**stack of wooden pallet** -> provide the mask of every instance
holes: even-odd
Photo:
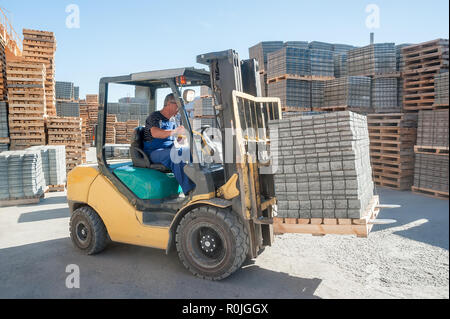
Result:
[[[46,141],[44,120],[44,116],[46,111],[46,97],[44,83],[45,83],[46,71],[44,64],[40,63],[20,62],[8,62],[7,67],[8,94],[9,110],[9,126],[12,150],[22,150],[31,146],[38,145],[45,145]]]
[[[117,144],[128,144],[130,143],[128,139],[127,141],[127,123],[125,122],[116,122],[115,125],[115,134],[116,132],[115,140]]]
[[[137,128],[139,125],[140,124],[138,120],[129,120],[126,122],[127,130],[126,137],[128,142],[127,143],[127,144],[131,144],[131,141],[135,128]]]
[[[106,124],[106,135],[105,140],[106,144],[116,144],[116,131],[115,126],[117,122],[117,119],[115,115],[113,114],[109,114],[107,115]]]
[[[79,113],[81,120],[82,118],[84,128],[83,133],[84,136],[87,144],[89,144],[92,140],[92,136],[91,138],[90,133],[89,126],[90,128],[89,118],[88,105],[86,101],[87,100],[79,100]]]
[[[86,95],[86,100],[88,115],[89,120],[87,133],[90,140],[94,137],[94,128],[95,126],[98,122],[98,95]]]
[[[82,128],[82,119],[71,117],[47,117],[48,145],[64,145],[66,150],[66,162],[67,172],[68,172],[78,165],[86,162],[86,155],[84,147],[83,149]]]
[[[411,188],[413,182],[414,168],[414,146],[416,141],[417,125],[417,114],[411,113],[393,113],[389,114],[372,114],[368,115],[368,123],[370,142],[370,151],[374,181],[377,185],[400,190],[407,190]]]
[[[439,110],[419,111],[419,118],[417,144],[414,149],[416,157],[413,191],[420,194],[429,195],[440,198],[449,198],[449,192],[448,186],[449,178],[448,172],[449,166],[449,109],[444,110]]]
[[[1,37],[0,39],[0,101],[6,101],[7,97],[7,87],[6,82],[7,84],[6,71],[6,61],[5,44],[2,39]]]
[[[448,39],[440,39],[406,47],[402,49],[402,52],[405,64],[403,75],[404,79],[403,105],[404,111],[414,111],[435,109],[434,105],[435,95],[435,76],[444,70],[449,68],[449,46]]]
[[[42,63],[45,65],[46,69],[45,85],[46,105],[46,113],[51,116],[56,116],[55,95],[55,62],[56,42],[55,37],[53,32],[40,31],[27,29],[23,29],[23,56],[26,61]]]

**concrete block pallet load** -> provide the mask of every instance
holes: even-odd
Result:
[[[200,89],[200,98],[194,101],[194,118],[192,122],[194,130],[200,131],[201,128],[207,126],[216,127],[216,112],[214,104],[214,99],[211,91],[208,87],[202,86]]]
[[[9,151],[0,153],[0,175],[2,178],[0,181],[0,207],[36,203],[42,198],[46,189],[42,166],[41,151],[20,150],[22,151]]]
[[[448,70],[449,66],[449,47],[448,39],[439,39],[402,48],[402,52],[405,64],[403,75],[404,79],[404,88],[403,105],[404,111],[432,110],[438,107],[434,106],[435,98],[435,76],[444,70]]]
[[[449,103],[449,74],[448,70],[442,70],[439,74],[435,76],[435,99],[434,106],[437,107],[447,107],[448,109]]]
[[[52,116],[56,116],[55,82],[55,64],[56,40],[53,32],[41,31],[27,29],[23,29],[23,58],[27,61],[44,64],[46,69],[45,84],[46,110],[46,114]]]
[[[400,75],[397,79],[398,93],[398,104],[399,108],[403,111],[403,94],[404,80],[403,75],[405,64],[404,58],[402,53],[402,49],[405,47],[413,45],[411,44],[400,44],[395,47],[396,51],[397,71],[398,71]]]
[[[3,101],[0,101],[0,152],[7,151],[9,147],[9,143],[10,141],[9,137],[8,118],[8,107],[7,102]]]
[[[57,116],[62,117],[80,117],[80,106],[78,102],[64,101],[57,100],[56,103],[56,110]]]
[[[66,153],[66,171],[68,172],[78,165],[86,162],[86,155],[82,137],[82,119],[70,117],[49,117],[47,120],[48,144],[51,145],[64,145]]]
[[[373,179],[376,185],[399,190],[409,190],[413,184],[414,166],[414,146],[416,142],[417,126],[417,114],[405,113],[389,113],[387,114],[371,114],[367,116],[370,141],[370,151],[373,174]]]
[[[371,82],[371,105],[375,113],[393,113],[402,111],[399,105],[398,94],[398,78],[394,77],[374,77]]]
[[[9,127],[11,143],[10,150],[22,150],[35,145],[45,145],[46,141],[44,121],[44,116],[46,113],[46,91],[45,93],[46,70],[44,64],[40,63],[20,62],[8,62],[7,67],[9,118]]]
[[[64,191],[67,178],[66,167],[66,157],[65,146],[51,146],[47,145],[45,146],[35,146],[27,149],[27,151],[40,151],[41,155],[42,163],[42,167],[44,175],[44,179],[46,187],[48,192],[53,192]]]
[[[448,190],[449,176],[448,172],[449,166],[449,109],[442,110],[424,110],[419,112],[419,118],[417,144],[414,148],[416,159],[415,164],[413,192],[424,195],[445,199],[449,199],[449,188]]]
[[[74,99],[74,83],[70,82],[68,82],[56,81],[55,88],[55,95],[57,100],[62,100],[73,101]]]
[[[371,80],[369,77],[361,76],[349,76],[331,80],[325,82],[323,107],[312,109],[315,111],[328,111],[349,110],[365,114],[371,112]]]
[[[269,122],[270,129],[278,132],[278,136],[272,136],[274,131],[271,131],[271,145],[272,157],[279,159],[275,176],[275,191],[277,199],[277,217],[275,221],[276,229],[290,229],[299,232],[323,234],[332,233],[352,233],[365,237],[370,230],[367,226],[367,218],[374,217],[377,199],[373,194],[372,172],[369,155],[369,139],[366,117],[352,112],[344,111],[330,113],[297,117]]]

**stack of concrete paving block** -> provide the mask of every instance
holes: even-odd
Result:
[[[355,46],[344,44],[333,44],[333,52],[336,54],[341,54],[346,53],[350,50],[355,49]]]
[[[296,108],[300,108],[304,109],[311,108],[311,81],[306,80],[288,79],[283,80],[269,83],[268,88],[268,95],[272,97],[279,97],[281,100],[281,105],[284,107]]]
[[[398,104],[401,110],[402,108],[403,110],[403,90],[404,82],[403,73],[405,65],[404,55],[403,57],[402,50],[403,48],[412,45],[410,44],[401,44],[395,46],[396,50],[397,71],[400,73],[400,77],[397,78],[398,95]]]
[[[57,116],[62,117],[80,117],[80,106],[78,102],[62,101],[57,100],[56,103],[56,108]]]
[[[315,49],[310,49],[311,73],[312,77],[325,77],[330,78],[334,77],[334,64],[333,53],[331,50]]]
[[[395,45],[394,43],[380,43],[378,44],[373,44],[360,48],[358,48],[348,51],[348,58],[347,62],[348,68],[348,73],[350,76],[357,75],[372,75],[390,73],[395,73],[397,63]]]
[[[105,144],[105,155],[107,159],[129,159],[130,157],[130,144]]]
[[[434,104],[436,105],[443,106],[448,106],[449,104],[449,74],[448,70],[445,70],[445,72],[442,72],[435,76],[435,100]]]
[[[308,46],[309,49],[316,49],[320,50],[333,51],[334,49],[334,45],[330,43],[323,42],[317,41],[313,41],[309,43]]]
[[[426,146],[431,148],[442,147],[449,147],[449,109],[445,109],[441,110],[420,111],[419,116],[417,138],[417,146]]]
[[[8,150],[9,140],[8,117],[8,106],[6,102],[0,101],[0,152]]]
[[[344,77],[348,75],[347,62],[347,56],[346,52],[341,54],[335,54],[334,57],[334,74],[335,78],[337,78]]]
[[[58,145],[52,146],[49,145],[45,146],[36,146],[26,149],[32,151],[40,151],[41,153],[43,171],[44,175],[45,185],[50,186],[62,185],[66,183],[66,157],[65,146],[56,146]]]
[[[5,152],[0,152],[0,201],[9,199],[9,192],[8,171],[8,162],[9,152],[3,151]]]
[[[369,139],[366,117],[347,111],[338,112],[292,118],[270,122],[272,147],[272,158],[278,158],[278,164],[275,176],[275,191],[278,202],[278,217],[293,218],[362,218],[366,208],[373,196],[373,189],[372,174],[369,155]],[[278,136],[272,136],[274,130],[278,129]]]
[[[69,100],[73,100],[74,98],[74,83],[70,82],[68,82],[56,81],[55,87],[55,91],[56,99]]]
[[[432,195],[436,197],[447,198],[448,200],[449,192],[449,176],[448,172],[449,162],[449,156],[419,153],[420,154],[416,154],[415,166],[414,183],[413,190],[417,193]]]
[[[323,107],[324,99],[324,97],[325,81],[317,81],[313,80],[312,82],[311,80],[311,106],[314,108],[318,108]]]
[[[249,48],[249,56],[251,59],[253,58],[257,60],[259,64],[259,70],[262,71],[266,71],[267,69],[267,63],[268,59],[267,55],[272,52],[279,50],[283,47],[283,42],[281,41],[264,41],[266,42],[261,42],[256,45]]]
[[[311,76],[311,64],[310,49],[303,49],[295,47],[285,47],[281,49],[272,53],[269,53],[267,59],[267,76],[269,81],[274,78],[286,75],[303,76]]]
[[[371,82],[371,97],[372,107],[376,113],[381,113],[391,112],[396,113],[401,112],[398,102],[398,78],[381,77],[377,78],[373,78]]]
[[[74,100],[76,101],[80,100],[79,99],[80,88],[76,86],[74,86]]]
[[[351,76],[325,81],[324,98],[324,107],[346,106],[352,108],[364,109],[369,111],[371,106],[371,80],[369,77],[361,76]]]
[[[283,46],[286,47],[294,47],[304,49],[308,49],[308,42],[306,41],[286,41],[288,42],[284,42]]]

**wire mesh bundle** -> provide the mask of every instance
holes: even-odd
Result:
[[[311,74],[310,50],[297,48],[293,47],[285,47],[275,52],[268,54],[268,60],[267,67],[268,65],[267,75],[269,80],[276,77],[285,75],[310,76]]]
[[[394,73],[397,69],[397,60],[395,47],[395,43],[380,43],[378,44],[373,44],[360,48],[358,48],[348,51],[348,73],[350,76],[359,75],[369,75],[389,73]]]
[[[276,81],[278,82],[269,83],[268,88],[268,92],[269,96],[279,97],[281,101],[281,105],[285,107],[294,107],[311,108],[311,81],[300,80],[294,79],[285,79],[287,80]]]
[[[398,78],[375,78],[371,80],[372,92],[372,106],[376,112],[384,112],[382,111],[391,112],[400,112],[401,110],[398,104]]]
[[[371,80],[369,77],[359,76],[350,76],[346,77],[325,81],[324,96],[324,107],[345,106],[363,108],[370,108]]]

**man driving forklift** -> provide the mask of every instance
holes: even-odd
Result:
[[[185,148],[176,148],[174,144],[174,136],[180,136],[185,132],[185,128],[181,125],[177,127],[175,122],[171,119],[178,114],[178,107],[173,93],[166,96],[162,110],[153,112],[146,120],[144,135],[144,151],[153,163],[163,165],[171,170],[186,196],[195,188],[195,185],[184,172],[185,160],[186,156],[190,157],[189,149]]]

